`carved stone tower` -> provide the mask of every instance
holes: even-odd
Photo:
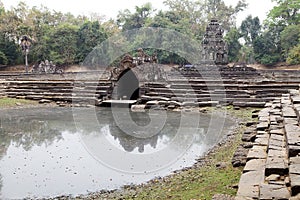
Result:
[[[204,36],[204,38],[202,42],[202,59],[204,63],[209,64],[224,65],[228,64],[228,47],[226,43],[223,38],[223,35],[224,31],[216,19],[212,19],[211,21],[206,28],[206,32]]]

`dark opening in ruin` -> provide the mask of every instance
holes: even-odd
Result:
[[[134,73],[131,69],[126,69],[120,74],[116,87],[118,88],[115,88],[117,93],[117,97],[118,99],[127,100],[137,100],[139,97],[139,83],[138,79]]]

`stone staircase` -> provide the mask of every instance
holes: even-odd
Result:
[[[281,98],[277,98],[271,102],[266,104],[264,109],[261,110],[258,115],[258,122],[253,130],[244,134],[243,138],[251,136],[253,143],[247,145],[249,149],[247,154],[245,166],[239,184],[236,200],[249,199],[300,199],[300,128],[299,124],[300,114],[300,96],[299,91],[292,90],[291,94],[283,94]]]
[[[168,98],[170,101],[187,102],[194,102],[199,105],[207,106],[211,102],[217,102],[216,104],[230,105],[242,107],[264,107],[265,103],[273,100],[277,97],[280,97],[284,93],[288,93],[289,89],[299,89],[299,83],[286,83],[263,80],[265,81],[241,80],[215,80],[193,79],[189,80],[179,79],[172,79],[165,83],[146,83],[144,86],[145,95],[141,97],[142,101],[156,100]]]
[[[81,105],[95,105],[100,104],[103,99],[109,98],[112,86],[111,82],[103,80],[91,79],[70,79],[70,77],[51,77],[50,79],[32,78],[16,78],[12,79],[2,80],[1,84],[4,89],[6,96],[12,98],[26,99],[39,101],[41,103],[49,103],[54,102],[62,106],[70,105],[71,104],[80,106]]]
[[[6,89],[4,80],[1,80],[0,78],[0,98],[2,98],[6,96],[5,89]]]

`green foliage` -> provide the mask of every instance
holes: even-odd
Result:
[[[123,30],[129,30],[137,28],[141,28],[144,27],[151,14],[153,11],[151,3],[146,3],[140,7],[138,6],[135,7],[135,13],[132,13],[127,9],[119,13],[117,21],[117,23],[122,29]]]
[[[246,19],[242,21],[240,29],[243,37],[246,42],[247,45],[252,45],[253,41],[257,38],[260,33],[261,29],[260,21],[258,17],[251,18],[253,17],[250,14]]]
[[[277,6],[273,7],[273,9],[269,12],[268,17],[268,24],[272,26],[283,26],[299,24],[300,18],[300,4],[299,0],[272,0],[277,3]]]
[[[4,53],[1,51],[0,52],[0,65],[7,65],[8,64],[8,60]]]
[[[242,46],[239,41],[240,37],[241,39],[241,34],[239,32],[236,28],[233,28],[226,34],[225,39],[228,45],[229,51],[228,55],[229,57],[229,62],[235,62],[239,61],[239,53]]]
[[[289,51],[287,60],[288,64],[300,64],[300,43],[298,43],[298,45],[294,47],[294,48]]]
[[[280,35],[281,39],[281,44],[284,49],[288,51],[289,50],[295,46],[299,43],[300,35],[300,26],[298,25],[292,25],[288,26],[282,31]]]
[[[253,43],[254,52],[255,60],[256,60],[260,63],[266,65],[272,65],[280,61],[281,61],[282,56],[281,54],[282,50],[279,44],[280,40],[278,40],[278,35],[273,33],[276,31],[270,31],[264,33],[260,36],[255,39]]]

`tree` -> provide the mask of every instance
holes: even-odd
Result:
[[[239,41],[240,37],[241,39],[241,34],[239,32],[237,28],[232,28],[226,35],[224,39],[225,39],[228,45],[228,51],[229,49],[228,56],[229,62],[235,62],[239,61],[239,53],[242,46]]]
[[[76,56],[77,49],[78,33],[77,35],[78,27],[73,25],[67,24],[61,24],[52,32],[49,47],[50,45],[50,58],[54,63],[63,64],[74,64]]]
[[[278,40],[277,31],[266,31],[266,32],[256,38],[253,43],[254,52],[255,60],[262,64],[268,65],[272,65],[280,61],[282,61],[281,58],[281,54],[282,50],[280,45],[278,44]]]
[[[294,47],[294,48],[289,51],[287,61],[288,64],[300,64],[300,39],[298,45]]]
[[[253,17],[250,15],[244,20],[243,20],[240,27],[241,33],[247,45],[252,45],[253,43],[253,42],[260,33],[261,29],[260,21],[258,17],[251,18]]]
[[[300,4],[299,0],[272,0],[272,1],[277,3],[277,6],[273,7],[273,9],[269,12],[268,17],[268,24],[272,26],[283,26],[294,25],[299,24],[300,20]]]
[[[81,62],[92,50],[92,49],[106,39],[107,39],[107,35],[104,30],[100,25],[98,21],[87,21],[83,24],[82,24],[78,31],[77,50],[77,60]]]
[[[282,31],[280,35],[281,39],[281,45],[284,51],[285,57],[286,58],[289,53],[289,51],[299,44],[300,36],[300,26],[298,25],[289,25]]]
[[[117,19],[117,23],[122,29],[123,30],[130,30],[132,29],[144,27],[146,23],[153,11],[152,6],[150,3],[146,3],[140,7],[138,6],[135,7],[135,13],[132,13],[127,9],[121,12],[119,12]]]

